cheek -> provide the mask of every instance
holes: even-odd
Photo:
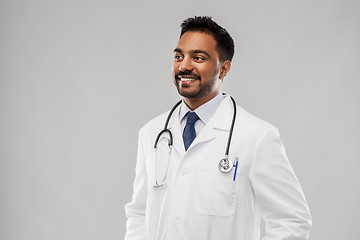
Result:
[[[177,73],[179,68],[179,64],[175,62],[174,63],[171,69],[173,74],[176,74]]]
[[[212,66],[207,65],[209,66],[204,66],[200,69],[199,70],[203,76],[207,78],[211,78],[216,77],[213,75],[216,75],[217,78],[218,72],[217,70],[216,67]]]
[[[209,69],[210,68],[206,65],[201,65],[196,67],[196,71],[200,74],[204,76],[208,75]]]

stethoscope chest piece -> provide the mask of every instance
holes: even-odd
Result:
[[[232,168],[233,166],[233,162],[228,158],[225,158],[221,159],[218,166],[219,166],[219,170],[224,173],[225,173],[229,172]]]

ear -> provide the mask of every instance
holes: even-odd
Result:
[[[221,80],[223,80],[229,71],[230,71],[231,67],[231,62],[228,60],[226,60],[222,62],[221,65],[220,69],[219,78]]]

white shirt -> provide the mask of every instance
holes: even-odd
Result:
[[[180,120],[181,127],[182,133],[186,125],[187,117],[186,113],[190,111],[191,112],[195,112],[199,118],[199,120],[195,122],[194,126],[195,128],[196,136],[198,136],[201,131],[204,127],[209,121],[212,117],[221,103],[222,101],[226,96],[221,93],[220,93],[207,102],[197,108],[193,111],[191,111],[189,107],[185,104],[184,99],[182,102],[180,106],[178,115]]]

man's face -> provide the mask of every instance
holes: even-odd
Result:
[[[220,84],[219,74],[221,65],[218,52],[216,49],[216,41],[212,36],[206,33],[197,31],[188,31],[183,34],[179,41],[177,46],[174,51],[174,62],[172,70],[173,72],[174,82],[180,95],[192,101],[192,100],[204,103],[216,96],[220,92],[221,82]]]

